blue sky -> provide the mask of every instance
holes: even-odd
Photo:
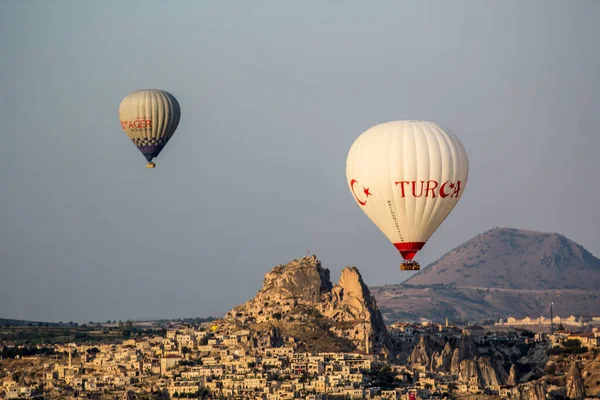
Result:
[[[471,174],[462,200],[417,257],[423,266],[470,238],[496,225],[561,233],[600,255],[597,181],[600,110],[599,2],[589,1],[316,1],[294,2],[258,1],[24,1],[8,0],[0,3],[0,120],[3,126],[0,150],[0,317],[45,320],[100,320],[220,315],[253,296],[261,286],[263,275],[274,266],[302,256],[309,250],[317,254],[336,282],[343,266],[357,265],[368,285],[398,284],[411,274],[399,271],[400,255],[353,201],[345,179],[345,159],[356,136],[377,123],[400,119],[420,119],[438,122],[460,137],[469,155]],[[178,98],[183,112],[176,135],[156,160],[157,169],[147,171],[144,158],[122,132],[117,113],[120,100],[130,92],[142,88],[166,89]]]

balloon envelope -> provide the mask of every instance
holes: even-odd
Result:
[[[461,197],[466,186],[468,174],[468,158],[464,147],[455,135],[432,122],[420,121],[393,121],[374,126],[363,133],[355,140],[348,154],[346,166],[346,174],[349,187],[356,202],[372,221],[396,247],[404,259],[411,260],[450,213]]]
[[[174,134],[180,120],[181,113],[179,104],[175,97],[166,91],[153,89],[146,89],[132,92],[122,99],[119,108],[119,118],[123,129],[129,138],[149,162],[159,154]]]

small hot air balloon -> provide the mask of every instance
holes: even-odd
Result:
[[[179,123],[181,113],[179,104],[175,97],[166,91],[153,89],[146,89],[132,92],[121,101],[119,108],[119,117],[121,125],[129,138],[140,151],[148,161],[147,168],[154,168],[153,158],[157,157],[173,135]]]
[[[421,266],[413,258],[450,213],[460,199],[466,186],[468,175],[468,159],[464,146],[455,135],[432,122],[410,120],[389,122],[377,125],[362,133],[351,146],[346,162],[346,175],[350,190],[356,202],[372,221],[394,245],[406,261],[401,264],[401,270],[419,270]]]

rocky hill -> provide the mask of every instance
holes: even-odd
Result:
[[[548,346],[544,343],[539,343],[535,345],[509,346],[492,346],[480,352],[469,330],[465,329],[458,340],[439,341],[434,338],[422,336],[412,350],[406,361],[407,365],[414,370],[428,372],[438,372],[457,374],[461,383],[474,383],[482,388],[497,385],[517,386],[522,398],[546,398],[546,388],[533,381],[544,377],[544,368],[548,360]],[[531,391],[542,392],[542,396],[527,396],[523,394]]]
[[[522,317],[543,315],[548,317],[548,304],[553,300],[555,315],[565,316],[574,315],[597,314],[600,309],[600,260],[581,246],[559,234],[528,231],[506,228],[496,228],[483,233],[449,252],[402,284],[371,288],[387,320],[416,320],[423,318],[441,322],[446,316],[452,319],[471,320],[495,319],[508,316]]]
[[[265,275],[263,285],[254,298],[228,312],[220,325],[232,326],[236,329],[248,329],[271,337],[271,344],[286,337],[299,342],[301,348],[311,351],[358,351],[389,356],[393,353],[389,336],[381,314],[375,301],[357,269],[351,266],[343,270],[338,284],[333,285],[330,279],[330,271],[322,266],[316,256],[310,256],[276,267]]]
[[[22,320],[10,319],[6,319],[0,318],[0,326],[7,326],[5,327],[12,326],[18,327],[37,326],[66,327],[71,326],[70,324],[64,323],[47,322],[33,321]]]
[[[414,285],[453,284],[462,287],[495,287],[507,289],[525,289],[529,290],[556,289],[571,289],[598,290],[600,286],[600,259],[596,258],[581,246],[562,235],[505,228],[497,228],[482,233],[446,254],[441,258],[410,278],[404,283]]]

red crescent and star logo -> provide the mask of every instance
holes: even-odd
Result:
[[[450,193],[445,193],[444,189],[448,183],[449,182],[446,182],[441,186],[439,195],[443,198],[447,197]],[[452,182],[450,182],[449,186],[453,191],[455,188],[455,184]]]
[[[354,196],[357,201],[361,206],[365,206],[367,203],[368,197],[373,195],[372,194],[369,188],[366,188],[360,184],[358,185],[362,186],[362,190],[365,196],[364,201],[360,200],[355,191],[354,185],[359,183],[358,182],[358,181],[354,179],[352,179],[350,183],[351,189]]]

